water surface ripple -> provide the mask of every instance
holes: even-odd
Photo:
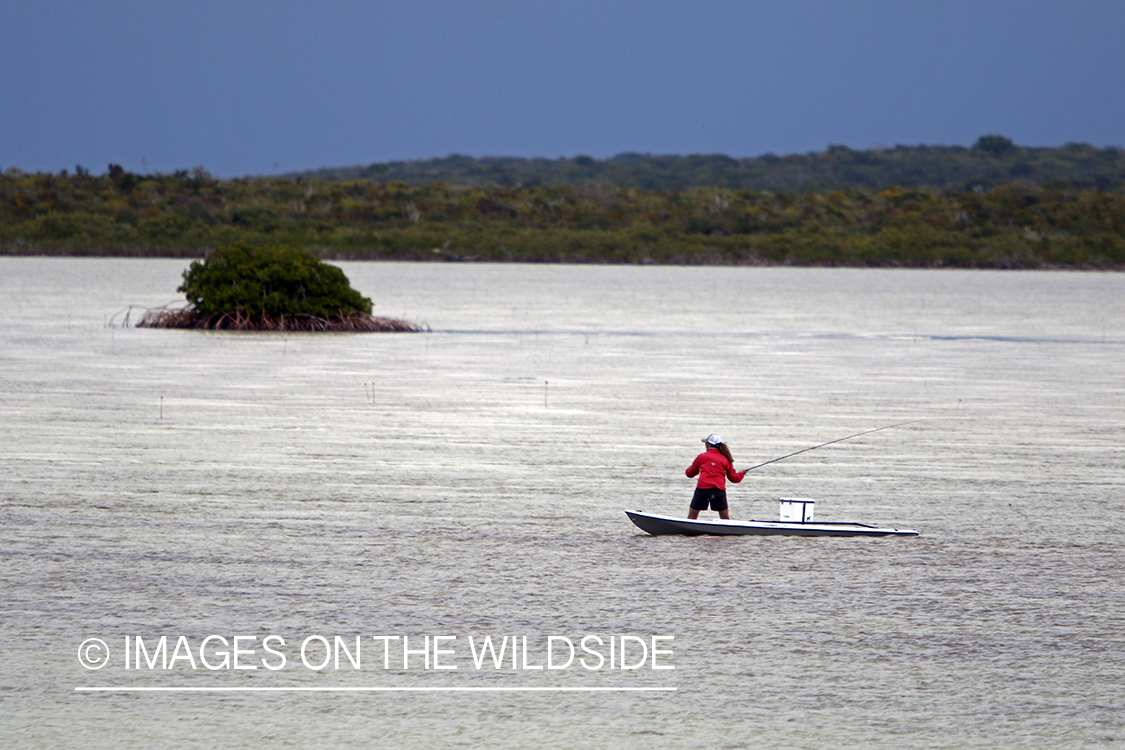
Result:
[[[765,269],[344,263],[345,272],[381,313],[430,325],[430,334],[245,334],[122,328],[123,309],[173,302],[183,261],[0,258],[0,500],[3,669],[0,673],[0,743],[11,748],[535,747],[996,748],[1119,747],[1125,745],[1125,554],[1122,547],[1125,447],[1125,276],[1109,274],[819,269]],[[673,635],[675,670],[306,670],[84,670],[74,657],[83,639],[233,636],[408,635],[504,636]],[[923,534],[913,539],[654,538],[633,529],[622,509],[683,513],[693,484],[682,475],[708,432],[723,434],[743,467],[851,433],[908,420],[923,420],[766,466],[730,489],[734,517],[775,520],[779,496],[813,497],[818,518],[915,527]],[[75,693],[88,686],[675,686],[676,693]]]

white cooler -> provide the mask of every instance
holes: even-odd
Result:
[[[805,498],[780,498],[780,521],[794,523],[808,523],[813,522],[814,514],[814,500]]]

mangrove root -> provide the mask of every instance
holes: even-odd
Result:
[[[155,328],[179,328],[248,331],[315,331],[338,332],[420,332],[427,329],[408,321],[374,316],[364,313],[333,317],[323,317],[305,314],[283,315],[278,317],[262,316],[251,316],[236,312],[210,316],[204,316],[190,309],[175,309],[159,308],[146,312],[137,323],[136,327]]]

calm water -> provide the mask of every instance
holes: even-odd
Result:
[[[0,550],[0,745],[16,748],[549,747],[1055,748],[1125,746],[1125,275],[857,270],[339,264],[380,313],[429,324],[424,335],[263,335],[123,329],[124,308],[172,303],[184,264],[180,261],[0,258]],[[914,539],[656,538],[633,529],[623,508],[683,514],[693,485],[682,474],[709,432],[720,432],[742,467],[852,433],[908,420],[922,420],[772,464],[730,488],[734,518],[776,519],[778,496],[814,497],[819,518],[915,527]],[[533,665],[547,636],[673,635],[671,670],[474,669],[466,637],[528,636]],[[265,636],[283,636],[290,661],[282,670],[123,669],[123,639]],[[457,636],[451,671],[395,663],[309,670],[293,654],[307,637]],[[392,692],[84,693],[86,687],[675,687],[675,692]],[[111,646],[110,665],[88,672],[75,658],[80,643],[94,636]]]

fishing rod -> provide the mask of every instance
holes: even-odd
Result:
[[[922,421],[925,420],[913,420],[905,422],[899,423],[869,430],[833,440],[814,446],[800,450],[794,452],[756,465],[744,470],[745,473],[764,466],[807,452],[833,444],[849,440],[864,435],[892,428]]]

